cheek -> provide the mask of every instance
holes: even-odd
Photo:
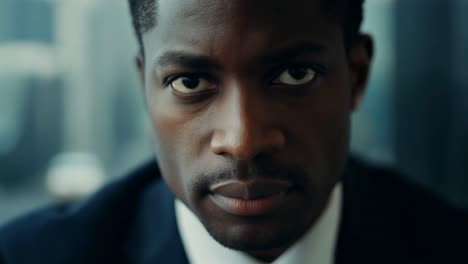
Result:
[[[183,132],[184,120],[174,112],[170,104],[168,104],[164,91],[154,91],[154,87],[152,92],[147,90],[146,94],[146,98],[148,110],[153,128],[155,156],[161,171],[163,177],[176,196],[183,200],[185,195],[184,181],[181,170],[184,164],[181,155],[181,150],[184,146],[184,136]]]
[[[154,134],[154,145],[155,155],[162,174],[165,180],[170,187],[176,194],[180,198],[183,193],[183,179],[178,175],[181,175],[180,170],[179,148],[180,148],[177,144],[178,140],[177,129],[178,125],[169,118],[156,112],[152,111],[151,114],[151,118]]]
[[[163,176],[165,180],[177,197],[188,204],[189,196],[189,182],[197,170],[196,167],[201,156],[204,142],[200,125],[207,123],[200,120],[201,118],[189,111],[184,110],[170,102],[170,98],[162,92],[147,98],[158,98],[147,101],[154,133],[155,155],[160,167]]]
[[[318,116],[320,122],[323,126],[319,133],[318,138],[320,138],[320,148],[323,154],[323,162],[328,162],[329,174],[333,176],[334,179],[341,176],[348,155],[349,135],[349,122],[351,113],[350,100],[350,90],[347,88],[340,88],[337,92],[328,94],[328,102],[331,102],[326,106],[324,106],[324,113]],[[345,85],[338,87],[347,87]]]
[[[331,76],[324,82],[324,86],[316,100],[312,105],[316,114],[312,117],[316,120],[313,122],[321,127],[316,131],[319,133],[318,137],[322,139],[324,143],[332,149],[340,149],[347,148],[347,142],[349,126],[349,120],[351,113],[351,88],[349,84],[349,74],[345,63],[343,62],[336,66],[336,69],[333,76]]]
[[[295,125],[298,139],[303,142],[305,150],[309,152],[304,156],[308,156],[310,167],[316,175],[324,175],[322,179],[316,179],[322,181],[335,181],[341,174],[348,155],[349,134],[350,104],[350,93],[346,83],[337,78],[327,84],[323,90],[311,99],[305,108],[304,118]]]
[[[181,146],[184,142],[184,126],[189,121],[187,117],[181,113],[174,103],[173,100],[173,96],[169,89],[165,89],[157,86],[157,80],[154,78],[149,78],[145,91],[147,105],[153,128],[156,144],[156,149],[158,158],[167,159],[171,162],[176,162],[179,158]]]

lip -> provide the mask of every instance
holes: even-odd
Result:
[[[244,181],[234,180],[225,181],[210,186],[210,194],[209,196],[216,205],[225,211],[232,214],[242,216],[257,216],[266,214],[271,212],[282,204],[287,193],[291,187],[291,182],[284,180],[268,179]]]
[[[216,194],[227,197],[232,198],[238,198],[246,200],[252,200],[270,196],[282,192],[286,192],[289,188],[290,190],[292,183],[286,180],[268,179],[254,179],[249,181],[233,180],[229,180],[214,184],[209,187],[210,192]]]

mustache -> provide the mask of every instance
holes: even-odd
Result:
[[[209,186],[229,180],[241,180],[264,179],[283,180],[290,181],[295,187],[306,186],[308,177],[306,171],[302,168],[294,166],[289,166],[281,164],[270,159],[264,159],[260,161],[234,161],[226,163],[224,166],[201,172],[195,175],[189,183],[191,189],[198,193],[204,193],[209,192]]]

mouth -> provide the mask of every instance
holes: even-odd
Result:
[[[234,215],[243,216],[258,216],[267,214],[274,211],[277,208],[282,205],[288,192],[290,192],[292,188],[291,182],[284,180],[262,179],[263,180],[257,179],[247,181],[233,180],[225,181],[210,186],[209,190],[210,190],[209,196],[213,203],[226,212]]]

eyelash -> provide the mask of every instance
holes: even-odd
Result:
[[[217,82],[217,80],[207,73],[181,73],[179,74],[171,75],[167,77],[164,78],[162,82],[163,86],[166,87],[170,86],[170,84],[179,78],[187,77],[190,78],[202,78],[211,82]]]
[[[268,74],[266,79],[267,79],[269,84],[271,85],[275,85],[273,82],[280,74],[288,69],[295,68],[308,68],[313,69],[316,73],[318,78],[319,77],[327,74],[328,70],[327,72],[327,68],[321,65],[308,63],[297,63],[295,64],[290,64],[282,66],[281,66],[275,70],[270,74]]]

